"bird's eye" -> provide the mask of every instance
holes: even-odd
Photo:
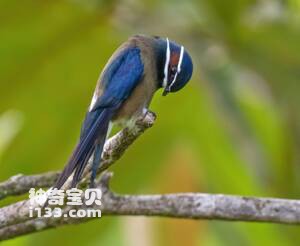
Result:
[[[177,71],[177,67],[175,66],[171,66],[170,70],[171,74],[175,74]]]
[[[170,67],[169,80],[172,81],[174,80],[172,79],[174,79],[177,72],[177,67],[176,66],[172,66]]]

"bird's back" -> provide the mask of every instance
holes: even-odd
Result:
[[[128,40],[119,47],[114,53],[109,60],[99,78],[96,89],[97,97],[101,96],[103,92],[106,78],[108,71],[112,64],[118,57],[122,53],[129,49],[137,48],[140,52],[140,57],[143,64],[143,75],[139,82],[130,94],[128,98],[122,105],[113,118],[117,123],[123,123],[130,119],[134,118],[142,114],[144,108],[148,108],[150,102],[152,98],[154,93],[157,89],[158,85],[157,81],[155,57],[154,46],[155,38],[139,35],[135,35]],[[128,71],[129,74],[133,71]],[[120,83],[122,82],[120,79]]]

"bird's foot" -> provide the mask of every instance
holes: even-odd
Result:
[[[152,126],[156,118],[156,114],[153,112],[147,109],[145,110],[143,110],[143,114],[139,117],[137,119],[135,123],[137,125],[147,126],[146,125],[149,127]]]
[[[156,114],[152,111],[146,108],[144,108],[143,111],[143,116],[141,117],[143,121],[144,120],[145,120],[146,117],[154,118],[155,119],[156,118]]]

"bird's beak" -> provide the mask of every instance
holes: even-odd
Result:
[[[163,92],[162,96],[166,96],[170,91],[171,90],[167,87],[166,87]]]

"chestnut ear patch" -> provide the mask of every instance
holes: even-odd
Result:
[[[174,52],[171,53],[170,61],[170,65],[169,63],[170,67],[175,66],[177,67],[179,60],[180,55],[178,53]]]

